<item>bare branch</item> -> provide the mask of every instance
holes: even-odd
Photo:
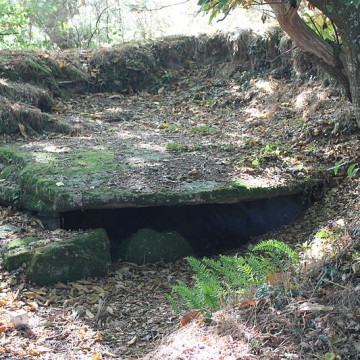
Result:
[[[95,28],[93,32],[91,33],[87,43],[87,47],[89,48],[91,43],[91,41],[95,34],[98,30],[98,26],[101,18],[102,16],[105,12],[107,10],[111,7],[109,5],[102,10],[98,16],[95,24]]]
[[[185,0],[180,2],[172,4],[164,5],[156,8],[150,9],[145,6],[141,7],[133,7],[132,10],[137,12],[152,11],[158,11],[163,9],[166,8],[181,5],[190,2],[190,0]]]

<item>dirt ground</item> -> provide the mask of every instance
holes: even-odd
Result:
[[[322,179],[324,185],[313,193],[314,204],[300,220],[262,238],[283,240],[293,245],[308,243],[298,248],[303,258],[303,272],[292,278],[298,294],[294,297],[278,296],[278,307],[271,296],[243,309],[234,301],[212,317],[214,321],[209,326],[198,319],[178,330],[179,319],[173,312],[165,297],[177,280],[191,283],[191,271],[185,262],[138,266],[128,263],[114,263],[107,276],[97,279],[86,279],[72,283],[38,288],[25,282],[23,269],[9,274],[2,266],[0,272],[0,357],[6,359],[109,359],[357,359],[360,353],[360,320],[359,305],[360,277],[359,262],[360,206],[359,155],[360,141],[350,106],[340,95],[338,91],[324,87],[315,81],[304,84],[293,84],[282,80],[254,78],[244,84],[206,77],[206,73],[193,75],[185,73],[174,83],[160,88],[156,94],[147,93],[117,94],[108,93],[81,95],[57,103],[54,108],[55,116],[74,128],[72,135],[56,135],[5,137],[1,145],[24,143],[34,144],[43,143],[77,146],[84,142],[95,145],[104,142],[113,143],[124,138],[133,146],[140,138],[179,155],[179,159],[163,181],[173,183],[195,178],[220,180],[225,170],[232,169],[234,175],[263,178],[270,182],[309,178]],[[62,237],[67,235],[65,231],[46,232],[36,217],[7,208],[2,208],[0,218],[0,237],[1,245],[18,236],[37,234]],[[25,311],[30,325],[20,329],[12,327],[7,318],[10,311]],[[303,308],[304,303],[319,304],[329,307],[315,310]],[[345,252],[354,246],[358,248],[355,258]],[[202,161],[190,154],[201,150]],[[150,184],[152,175],[150,170],[146,175]],[[243,253],[245,249],[234,249],[233,253]]]

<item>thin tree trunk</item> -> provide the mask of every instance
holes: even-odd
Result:
[[[299,47],[308,54],[333,77],[344,87],[347,96],[350,96],[350,86],[349,81],[346,75],[343,71],[344,65],[336,54],[332,45],[325,41],[312,30],[306,24],[297,13],[297,8],[291,7],[289,3],[280,2],[272,3],[270,0],[269,4],[273,10],[280,26]]]

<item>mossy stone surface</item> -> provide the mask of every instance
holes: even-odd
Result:
[[[11,271],[17,269],[23,265],[24,263],[28,263],[31,259],[34,251],[34,247],[41,240],[35,237],[23,237],[25,238],[20,238],[12,241],[5,245],[2,250],[2,255],[5,266],[7,270]]]
[[[182,204],[227,203],[271,197],[298,193],[305,188],[306,182],[271,185],[249,180],[244,180],[239,177],[228,177],[219,182],[211,180],[196,180],[181,182],[171,188],[162,185],[161,178],[147,178],[142,175],[143,163],[147,164],[152,162],[165,165],[171,163],[173,155],[156,150],[143,149],[120,144],[112,145],[95,145],[91,148],[81,147],[71,148],[63,152],[47,151],[42,147],[29,150],[21,147],[0,147],[0,190],[0,204],[5,205],[15,205],[24,209],[49,213],[63,212],[82,209],[117,208],[135,206],[170,206]],[[141,187],[137,181],[129,182],[129,174],[133,174],[133,178],[141,177]]]
[[[2,255],[6,268],[9,270],[17,269],[25,263],[27,264],[25,274],[27,279],[41,286],[61,282],[66,282],[78,280],[87,277],[103,276],[111,263],[110,252],[110,242],[104,229],[96,229],[80,234],[75,235],[65,240],[55,241],[31,237],[19,239],[10,242],[3,248]]]
[[[191,245],[178,233],[174,231],[158,232],[152,229],[145,228],[139,230],[121,243],[119,247],[117,255],[124,261],[132,262],[141,265],[146,263],[167,262],[172,262],[184,257],[194,255],[194,251]]]
[[[111,262],[110,253],[110,242],[104,229],[97,229],[84,234],[77,235],[68,240],[61,242],[52,243],[42,248],[36,249],[26,271],[26,278],[40,286],[62,282],[66,282],[78,280],[87,277],[104,276]]]

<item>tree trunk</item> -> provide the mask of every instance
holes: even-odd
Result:
[[[332,11],[330,12],[328,7],[326,7],[326,2],[318,0],[310,0],[310,2],[334,22],[338,29],[342,42],[342,47],[340,55],[344,57],[344,70],[349,81],[350,97],[354,105],[356,114],[355,113],[358,126],[360,129],[360,10],[353,5],[341,4],[341,1],[331,1]]]
[[[356,118],[360,129],[360,20],[360,12],[354,5],[344,5],[339,1],[326,2],[318,0],[308,0],[312,5],[316,7],[331,19],[337,27],[342,41],[342,46],[337,48],[324,40],[308,27],[298,14],[297,8],[292,6],[290,2],[277,2],[273,3],[269,0],[269,4],[273,10],[280,26],[301,49],[308,54],[336,80],[343,86],[347,97],[355,104]],[[330,3],[334,7],[330,13],[325,5]]]

